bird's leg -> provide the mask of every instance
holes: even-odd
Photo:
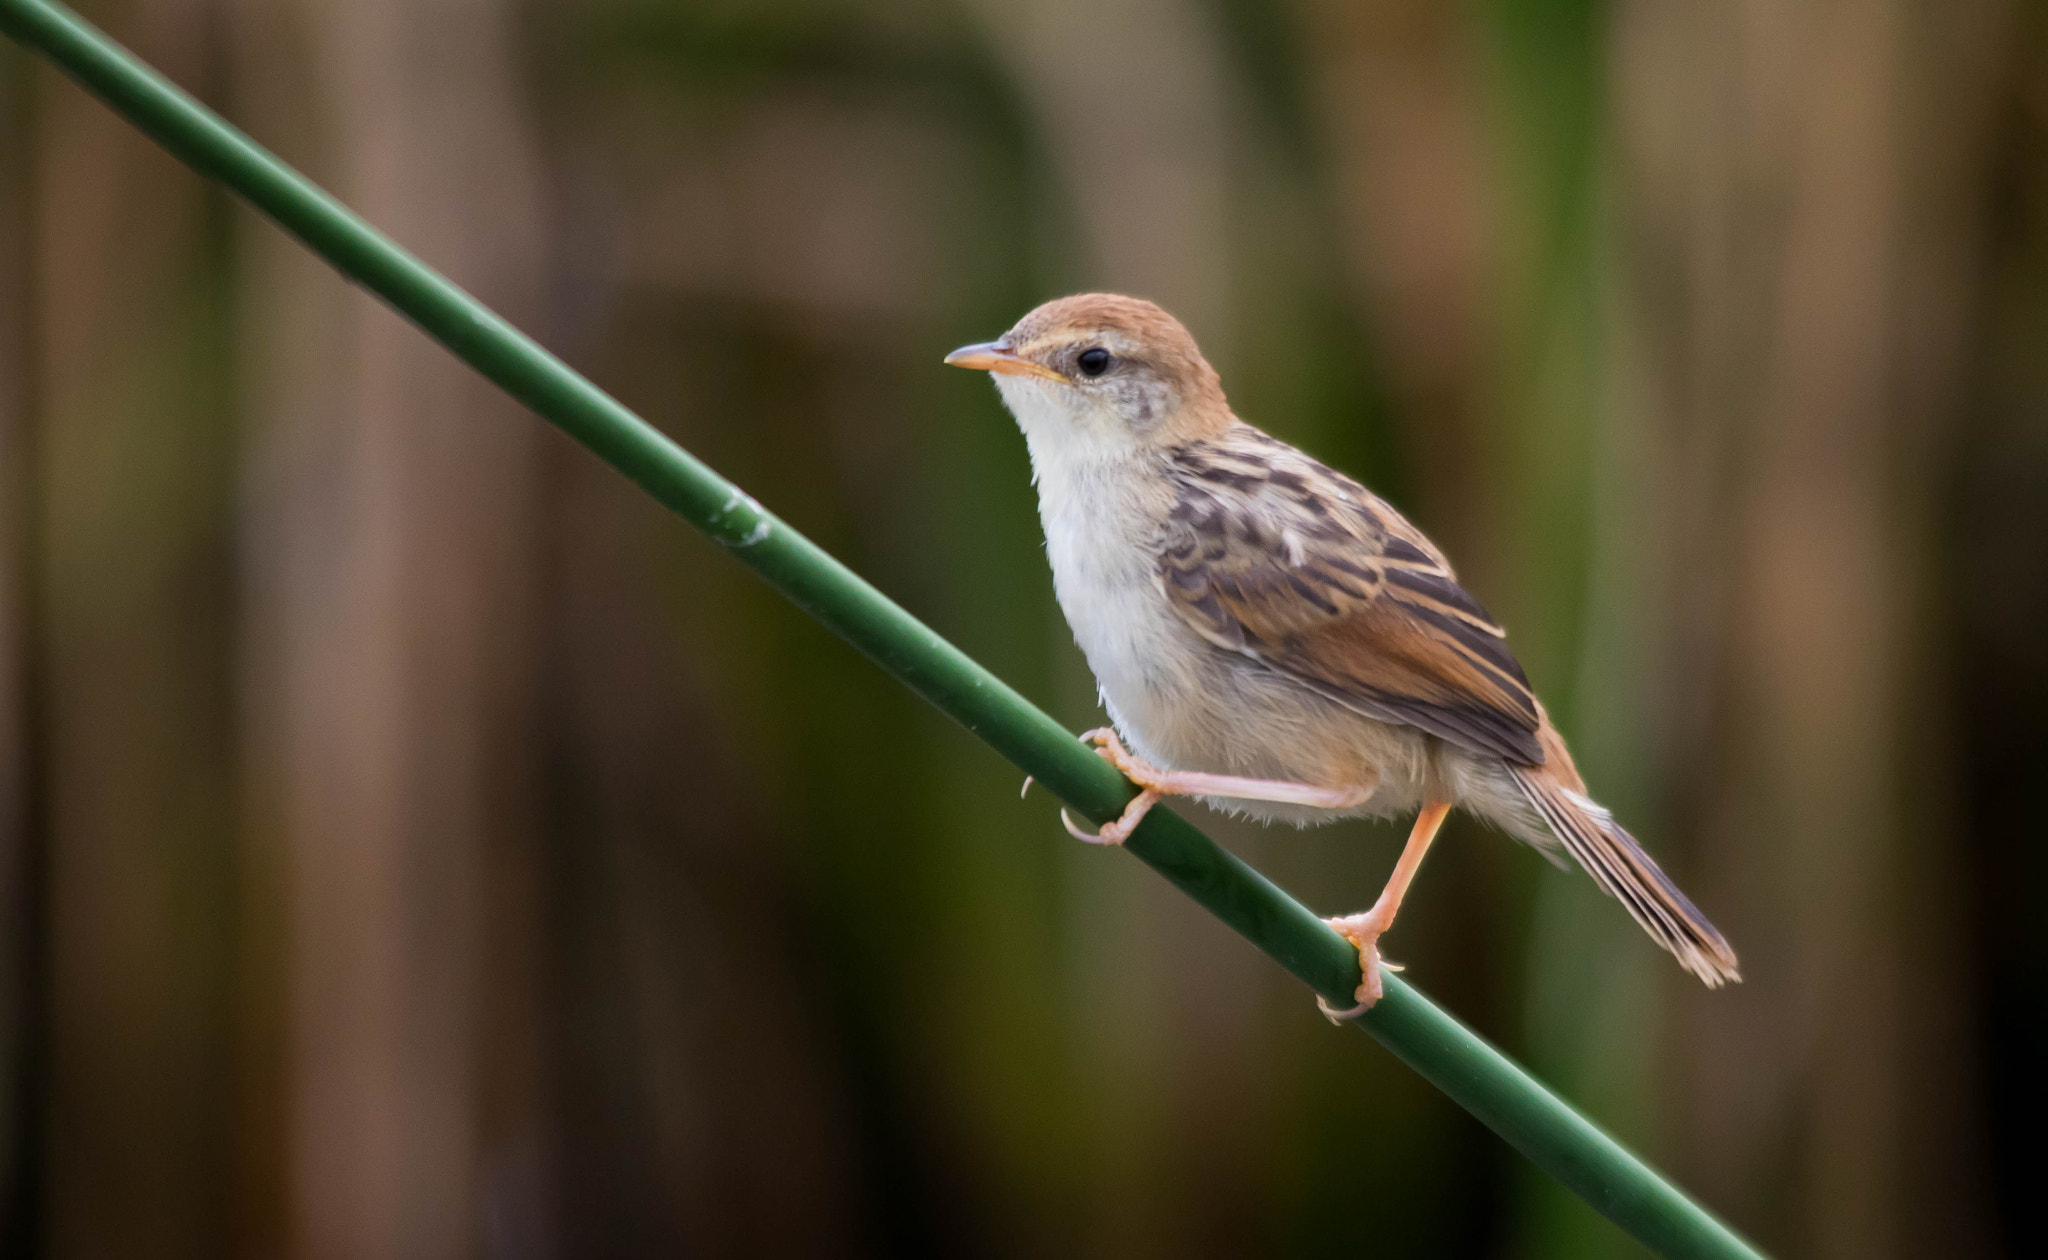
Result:
[[[1361,983],[1355,993],[1358,1005],[1348,1010],[1335,1010],[1318,996],[1318,1004],[1333,1022],[1362,1014],[1383,996],[1377,939],[1392,926],[1406,892],[1450,808],[1449,802],[1430,802],[1419,811],[1407,843],[1386,886],[1370,911],[1324,921],[1357,947],[1360,955]]]
[[[1063,814],[1063,821],[1070,833],[1091,843],[1122,844],[1152,806],[1166,795],[1205,796],[1295,804],[1334,809],[1354,808],[1371,796],[1372,787],[1329,788],[1300,783],[1196,772],[1163,770],[1128,753],[1113,730],[1105,727],[1085,732],[1081,740],[1097,745],[1097,753],[1144,790],[1128,804],[1122,817],[1091,835],[1082,831]]]

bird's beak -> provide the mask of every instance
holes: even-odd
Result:
[[[1020,357],[999,341],[964,346],[947,355],[943,362],[949,365],[1010,375],[1036,375],[1063,382],[1065,378],[1053,370]]]

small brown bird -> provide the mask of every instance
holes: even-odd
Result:
[[[1085,737],[1142,790],[1119,820],[1082,839],[1119,845],[1162,795],[1190,795],[1225,811],[1304,825],[1342,817],[1416,814],[1412,832],[1383,893],[1369,911],[1328,921],[1360,949],[1363,979],[1351,1017],[1381,996],[1378,945],[1448,810],[1458,805],[1551,853],[1560,845],[1661,945],[1711,988],[1739,979],[1736,957],[1721,935],[1587,790],[1497,624],[1459,584],[1444,556],[1417,528],[1363,486],[1234,416],[1214,372],[1182,325],[1154,303],[1117,295],[1083,294],[1040,305],[997,341],[959,348],[945,362],[990,372],[1027,440],[1058,600],[1097,680],[1112,725]]]

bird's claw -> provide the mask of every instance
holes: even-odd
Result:
[[[1383,997],[1382,969],[1399,973],[1403,967],[1382,960],[1377,943],[1387,924],[1376,911],[1324,920],[1326,924],[1353,945],[1359,953],[1361,981],[1355,992],[1356,1006],[1341,1010],[1332,1007],[1318,994],[1317,1002],[1325,1017],[1334,1024],[1355,1018],[1372,1008]]]
[[[1323,1016],[1333,1025],[1338,1025],[1358,1017],[1370,1009],[1374,1003],[1370,1002],[1361,1002],[1352,1007],[1344,1009],[1335,1008],[1319,993],[1316,997],[1316,1002]]]
[[[1382,993],[1378,984],[1370,987],[1375,990],[1370,997],[1366,996],[1368,986],[1362,983],[1354,995],[1359,999],[1356,1005],[1341,1009],[1332,1006],[1329,1001],[1320,994],[1316,995],[1316,1002],[1323,1016],[1333,1025],[1340,1025],[1361,1016],[1375,1006]],[[1380,970],[1398,973],[1406,969],[1403,965],[1381,960],[1378,965]]]
[[[1120,817],[1093,833],[1086,832],[1076,825],[1063,808],[1061,814],[1063,824],[1071,835],[1087,843],[1102,845],[1122,846],[1144,817],[1161,798],[1161,793],[1147,787],[1129,802]]]
[[[1127,832],[1119,835],[1116,831],[1122,820],[1104,826],[1096,832],[1088,832],[1074,823],[1064,807],[1059,811],[1063,825],[1071,836],[1088,844],[1110,846],[1121,846],[1127,838]]]
[[[1084,732],[1079,738],[1082,743],[1093,745],[1096,754],[1130,777],[1133,768],[1149,771],[1150,767],[1139,761],[1128,752],[1112,727],[1100,727]]]

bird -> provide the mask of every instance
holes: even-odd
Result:
[[[1025,438],[1057,600],[1095,678],[1110,724],[1082,737],[1140,789],[1121,817],[1090,834],[1061,813],[1068,831],[1089,842],[1120,845],[1163,796],[1186,796],[1240,817],[1305,826],[1347,817],[1414,818],[1408,839],[1379,898],[1367,911],[1324,920],[1358,950],[1362,977],[1351,1009],[1322,1008],[1335,1020],[1361,1015],[1384,995],[1379,947],[1448,811],[1459,807],[1549,854],[1566,853],[1662,947],[1711,989],[1741,978],[1729,943],[1589,791],[1497,623],[1462,585],[1437,545],[1365,486],[1238,417],[1190,332],[1156,303],[1123,295],[1087,292],[1038,305],[997,340],[960,347],[944,363],[988,372]]]

